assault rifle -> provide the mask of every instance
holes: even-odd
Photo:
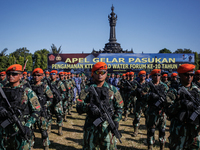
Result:
[[[9,114],[8,115],[8,119],[4,120],[0,125],[1,125],[1,127],[5,128],[9,125],[15,123],[19,129],[21,135],[23,139],[27,140],[27,141],[29,140],[25,132],[24,126],[22,124],[16,115],[16,113],[11,106],[11,105],[8,100],[1,86],[0,87],[0,93],[2,97],[2,98],[4,101],[8,106],[8,108],[7,109]],[[12,135],[13,137],[16,133]]]
[[[52,85],[50,82],[50,80],[45,77],[45,79],[46,79],[49,86],[52,91],[54,96],[55,96],[56,102],[56,104],[60,102],[61,100],[62,102],[62,100],[58,92]]]
[[[186,91],[186,89],[183,85],[180,90],[181,91],[189,96],[190,100],[197,106],[195,110],[190,117],[191,120],[194,121],[195,121],[195,120],[200,114],[200,102],[193,97],[190,92],[189,93],[187,89]]]
[[[156,89],[154,84],[151,82],[149,82],[149,84],[152,88],[153,86],[153,89],[160,98],[159,99],[155,104],[156,107],[159,107],[161,103],[162,104],[164,101],[165,103],[165,97],[162,96],[164,95],[161,95],[157,89]]]
[[[100,112],[100,117],[96,119],[93,123],[96,127],[101,123],[105,121],[107,121],[108,122],[111,129],[112,133],[114,133],[115,137],[119,139],[120,143],[122,143],[122,142],[120,138],[122,137],[115,125],[115,124],[112,119],[108,110],[108,106],[104,105],[99,98],[99,97],[94,87],[92,86],[90,87],[92,91],[95,95],[96,101],[99,106]]]

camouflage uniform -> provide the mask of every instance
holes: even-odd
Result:
[[[50,120],[51,116],[49,111],[53,101],[53,95],[51,90],[49,86],[46,84],[42,82],[38,85],[32,85],[32,88],[33,90],[37,95],[42,108],[41,113],[38,120],[37,119],[36,123],[42,135],[43,142],[43,146],[45,146],[45,147],[50,145],[50,143],[47,131],[48,127],[48,123]],[[46,113],[46,114],[44,113],[45,111]],[[32,144],[34,144],[33,142]]]
[[[3,89],[6,95],[12,106],[16,112],[17,118],[18,116],[22,124],[22,125],[29,127],[30,129],[32,126],[36,121],[39,116],[41,107],[37,97],[35,93],[29,88],[21,84],[19,86],[13,87],[11,88],[9,84],[7,84]],[[21,136],[19,132],[18,134],[19,129],[16,124],[11,124],[13,125],[10,125],[5,128],[0,127],[0,149],[8,149],[29,150],[31,147],[30,139],[29,141],[24,140]],[[17,113],[17,109],[21,111],[22,113],[21,118],[18,114],[20,113]],[[5,104],[2,99],[1,102],[1,106],[2,106],[6,108]],[[10,136],[15,133],[18,133],[14,136]],[[6,118],[1,118],[2,121]]]
[[[117,149],[116,144],[116,139],[111,132],[108,127],[108,125],[109,125],[107,121],[105,121],[99,125],[97,128],[94,124],[93,126],[93,121],[97,118],[91,117],[88,106],[90,102],[90,94],[93,94],[87,91],[88,87],[86,87],[85,90],[82,90],[78,100],[77,109],[78,114],[87,113],[87,115],[84,127],[84,143],[83,150],[91,150],[101,148],[99,149],[108,150],[112,150]],[[114,109],[113,121],[119,122],[120,121],[122,117],[123,101],[119,92],[113,85],[110,85],[106,82],[105,81],[102,87],[105,87],[109,89],[110,90],[106,90],[109,92],[109,103]],[[92,86],[96,87],[96,84],[89,85]]]
[[[169,146],[171,150],[181,150],[185,149],[189,150],[196,149],[200,149],[200,135],[198,135],[199,131],[200,131],[199,124],[199,117],[194,121],[193,121],[189,119],[191,115],[194,110],[188,110],[183,104],[182,106],[181,100],[189,100],[189,98],[184,92],[180,92],[180,90],[179,89],[183,86],[180,84],[177,89],[173,88],[171,88],[167,94],[167,99],[168,103],[173,103],[168,109],[169,115],[171,119],[170,131],[169,142]],[[186,88],[191,94],[193,97],[199,100],[200,98],[200,90],[192,83],[190,88]],[[183,112],[186,112],[185,118],[184,116],[183,119],[179,119],[182,117],[180,117]]]
[[[146,93],[147,97],[147,101],[148,105],[147,114],[146,122],[147,126],[147,142],[149,146],[153,145],[155,142],[154,134],[156,126],[159,130],[159,138],[160,146],[165,144],[166,139],[165,138],[166,119],[167,116],[166,115],[163,108],[157,107],[156,108],[155,104],[157,100],[158,99],[153,99],[150,93],[155,93],[155,92],[151,86],[149,85],[144,88],[144,93]],[[168,86],[161,81],[160,81],[158,85],[155,85],[155,87],[159,92],[161,94],[166,94],[169,88],[168,87]]]
[[[0,80],[0,84],[2,84],[4,86],[9,83],[9,82],[5,76],[5,79],[1,81]]]
[[[171,81],[167,81],[162,83],[166,84],[168,87],[170,87],[171,83]]]
[[[75,81],[72,79],[67,79],[68,85],[67,83],[68,93],[69,91],[68,96],[69,94],[68,101],[69,103],[68,106],[67,110],[69,113],[72,108],[73,101],[74,97],[74,89],[76,85],[75,86]]]
[[[125,92],[124,87],[126,83],[125,79],[121,79],[118,83],[118,87],[121,89],[119,90],[123,100],[125,100]]]
[[[55,98],[54,96],[53,109],[54,110],[52,110],[55,114],[57,118],[57,123],[59,127],[62,127],[63,125],[63,117],[62,119],[63,113],[63,102],[61,101],[57,103],[56,102]],[[51,81],[52,86],[55,86],[58,91],[60,94],[61,99],[63,100],[65,99],[65,95],[66,89],[63,83],[64,82],[59,81],[55,80],[57,81]],[[51,121],[49,122],[52,122],[52,118]]]

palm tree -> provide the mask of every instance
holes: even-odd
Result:
[[[5,56],[5,54],[8,49],[6,48],[5,48],[0,52],[0,56]]]
[[[63,51],[61,51],[61,45],[57,50],[57,48],[53,43],[50,50],[51,52],[51,53],[55,54],[59,54]]]

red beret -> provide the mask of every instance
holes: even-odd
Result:
[[[142,74],[146,74],[146,71],[143,70],[139,72],[138,75],[140,76]]]
[[[68,72],[68,74],[71,74],[71,72]]]
[[[62,75],[66,74],[64,72],[60,72],[59,75],[64,74]]]
[[[134,72],[130,72],[129,75],[134,75]]]
[[[24,72],[22,73],[27,75],[27,72]]]
[[[177,76],[177,73],[173,73],[172,72],[171,77],[173,77]]]
[[[159,69],[155,69],[153,70],[152,70],[150,75],[153,75],[158,73],[159,75],[161,72],[161,70]]]
[[[126,75],[129,75],[131,73],[127,72]]]
[[[96,63],[94,66],[93,64],[92,72],[93,72],[100,69],[107,70],[107,64],[103,62],[100,62]]]
[[[195,72],[195,76],[197,74],[200,74],[200,70],[196,70]]]
[[[185,73],[190,71],[194,71],[195,67],[195,65],[191,64],[183,64],[180,66],[179,67],[177,70],[178,73]]]
[[[11,66],[7,68],[6,72],[9,71],[22,71],[22,66],[19,64],[13,64],[15,65],[11,65]]]
[[[43,74],[44,73],[42,69],[40,68],[35,68],[32,73],[32,75],[35,73],[39,73]]]
[[[162,77],[168,77],[168,74],[163,74]]]
[[[57,75],[57,70],[53,70],[49,73],[56,73]]]
[[[4,74],[5,76],[6,72],[4,71],[2,72],[0,72],[0,74]]]
[[[45,74],[50,74],[49,71],[46,71]]]
[[[121,75],[124,76],[126,76],[126,74]]]

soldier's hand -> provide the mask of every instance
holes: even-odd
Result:
[[[183,99],[182,101],[181,99],[181,104],[182,106],[188,108],[186,109],[190,110],[194,108],[194,103],[188,100]]]
[[[150,96],[153,100],[158,100],[160,98],[158,94],[154,93],[151,93]]]
[[[114,121],[115,127],[117,130],[119,127],[119,122],[118,121]]]
[[[93,104],[89,104],[89,114],[90,112],[92,116],[96,116],[96,117],[100,115],[100,111],[98,107],[97,106]]]
[[[31,133],[32,133],[30,128],[26,126],[24,126],[25,133],[28,139],[31,139]]]
[[[4,107],[0,107],[0,117],[7,117],[8,113],[6,109]]]

